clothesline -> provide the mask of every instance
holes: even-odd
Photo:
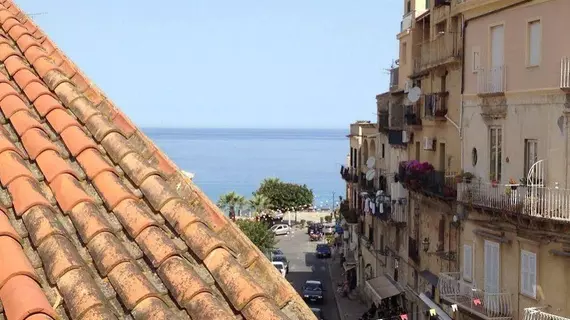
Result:
[[[437,310],[432,308],[428,308],[430,309],[424,309],[421,311],[412,312],[400,314],[401,315],[387,317],[377,318],[377,320],[408,320],[411,316],[415,315],[426,314],[428,311],[431,317],[437,316]],[[452,311],[453,313],[457,312],[458,308],[456,303],[451,305]],[[477,306],[481,304],[480,300]],[[479,300],[480,299],[473,299],[475,300]]]

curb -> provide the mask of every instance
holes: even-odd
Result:
[[[327,263],[327,267],[329,272],[330,280],[331,278],[332,289],[334,290],[333,294],[337,308],[338,316],[340,320],[345,320],[343,315],[342,308],[337,296],[338,294],[334,285],[335,283],[333,274],[331,266],[331,261],[328,261]]]

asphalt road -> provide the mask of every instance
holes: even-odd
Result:
[[[322,310],[326,320],[339,320],[338,311],[335,300],[334,293],[336,286],[331,283],[330,275],[326,259],[318,259],[315,254],[317,242],[309,242],[306,229],[295,229],[291,235],[278,236],[279,241],[278,246],[285,254],[289,262],[290,271],[286,278],[301,295],[302,293],[302,287],[306,280],[321,280],[325,289],[324,300],[323,304],[314,305]],[[312,307],[313,303],[308,305]]]

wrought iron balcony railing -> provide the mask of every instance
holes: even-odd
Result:
[[[460,273],[457,272],[439,273],[439,281],[438,285],[441,298],[458,305],[461,308],[466,309],[482,318],[486,319],[501,320],[512,319],[512,295],[508,292],[487,292],[478,288],[476,285],[464,281],[460,279]]]
[[[420,46],[419,71],[438,66],[450,62],[457,61],[460,59],[462,51],[461,48],[461,39],[458,33],[448,32],[437,36],[434,40],[423,43]]]
[[[490,183],[482,182],[477,179],[468,183],[464,182],[458,184],[457,200],[462,203],[467,204],[476,208],[506,212],[519,215],[526,215],[532,217],[562,221],[566,222],[570,221],[570,190],[567,189],[519,185]]]
[[[494,94],[500,94],[506,92],[506,68],[505,64],[500,66],[496,66],[488,69],[479,69],[477,72],[477,94],[481,95]]]

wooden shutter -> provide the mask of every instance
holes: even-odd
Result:
[[[537,263],[536,254],[530,252],[528,260],[529,271],[529,289],[530,289],[529,293],[531,293],[532,297],[536,297],[536,286],[537,274],[536,267]]]
[[[472,281],[473,277],[473,250],[471,245],[464,244],[463,261],[463,279],[468,281]]]

